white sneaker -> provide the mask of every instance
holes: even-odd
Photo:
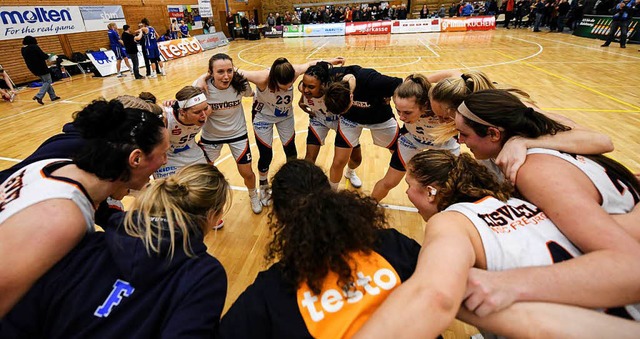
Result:
[[[259,214],[261,213],[263,208],[260,199],[260,197],[257,193],[256,195],[252,197],[250,195],[250,202],[252,210],[255,214]]]
[[[117,76],[119,78],[126,77],[126,74],[119,73]]]
[[[163,68],[160,72],[160,75],[165,76],[166,76],[166,73]]]
[[[214,230],[218,230],[224,227],[224,222],[221,218],[216,225],[211,228]]]
[[[157,77],[156,73],[152,73],[149,77],[148,75],[148,78],[157,78]]]
[[[351,184],[354,188],[359,188],[362,186],[362,182],[360,178],[359,178],[354,170],[347,170],[344,175],[345,178],[349,179],[349,180]]]
[[[270,206],[271,204],[271,190],[268,185],[260,185],[260,189],[259,190],[260,194],[260,198],[263,206]]]
[[[13,91],[10,96],[10,97],[9,101],[12,102],[14,102],[16,94],[17,93],[13,93]]]

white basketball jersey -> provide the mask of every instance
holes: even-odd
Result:
[[[242,104],[242,97],[250,97],[254,94],[249,83],[243,93],[236,93],[236,90],[231,86],[223,90],[216,88],[213,84],[213,80],[207,82],[208,89],[209,93],[207,97],[207,101],[210,105],[213,112],[208,118],[203,128],[202,135],[203,138],[210,141],[216,141],[236,138],[247,134],[247,130],[244,112]]]
[[[303,94],[302,99],[302,103],[308,107],[315,115],[315,119],[321,122],[335,122],[339,121],[339,115],[334,114],[328,111],[325,104],[324,100],[324,96],[317,98],[306,98]]]
[[[453,137],[441,144],[434,144],[434,137],[432,133],[433,129],[436,128],[442,124],[437,116],[427,115],[429,114],[424,114],[414,123],[405,123],[404,126],[415,140],[427,148],[434,149],[438,149],[455,150],[459,149],[459,145]]]
[[[546,154],[555,156],[567,161],[579,168],[585,175],[587,175],[599,192],[602,198],[602,208],[610,214],[624,214],[629,212],[633,209],[635,202],[633,195],[630,190],[633,190],[618,179],[609,177],[605,168],[599,164],[590,159],[580,155],[573,155],[553,150],[538,148],[532,148],[527,151],[527,154]]]
[[[65,165],[72,164],[71,160],[65,159],[46,159],[31,164],[16,172],[0,185],[0,224],[13,215],[30,206],[50,199],[71,199],[81,211],[85,219],[87,232],[95,232],[94,221],[94,207],[91,199],[85,189],[80,183],[68,178],[52,176],[51,172]]]
[[[293,116],[293,103],[294,97],[292,85],[288,90],[284,91],[276,90],[278,91],[273,92],[268,88],[261,92],[257,87],[254,93],[253,113],[255,114],[259,113],[263,115],[273,122],[276,122]]]
[[[165,113],[167,120],[167,125],[170,135],[170,144],[169,157],[178,154],[184,155],[196,151],[202,154],[202,150],[197,145],[195,141],[195,137],[202,127],[195,125],[186,125],[179,121],[176,117],[172,108],[166,108]]]
[[[472,222],[480,235],[486,255],[487,269],[491,271],[500,271],[524,267],[549,265],[583,255],[581,251],[572,244],[544,213],[534,205],[525,201],[514,198],[509,199],[506,203],[492,197],[488,197],[473,203],[459,203],[449,206],[445,211],[455,211],[463,214]],[[636,320],[640,320],[640,304],[625,306],[626,311]]]

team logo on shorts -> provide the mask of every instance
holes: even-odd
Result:
[[[349,127],[354,128],[358,126],[358,124],[347,119],[343,118],[341,118],[340,121],[340,125],[341,125],[345,127]]]

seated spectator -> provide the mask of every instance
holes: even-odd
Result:
[[[13,83],[11,79],[4,68],[0,64],[0,94],[5,101],[13,102],[16,94],[16,92],[14,88]]]

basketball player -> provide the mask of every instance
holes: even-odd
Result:
[[[189,32],[189,28],[186,22],[182,21],[179,27],[181,35],[182,38],[186,38],[190,37]]]
[[[559,298],[571,295],[573,299],[561,301],[585,307],[606,307],[640,301],[640,292],[637,288],[640,272],[637,260],[640,255],[640,243],[629,235],[639,228],[637,217],[619,223],[614,217],[621,217],[630,212],[639,201],[640,185],[632,173],[619,163],[602,155],[574,155],[548,149],[535,148],[527,151],[526,159],[516,178],[516,187],[521,195],[544,211],[557,226],[585,255],[561,265],[555,265],[553,270],[540,270],[531,268],[514,271],[502,276],[505,272],[471,275],[476,282],[475,288],[468,292],[467,306],[480,316],[501,309],[526,295],[532,298],[560,302]],[[486,90],[470,94],[459,107],[455,122],[460,135],[459,141],[467,145],[477,159],[489,159],[498,156],[506,139],[514,136],[532,138],[559,133],[571,128],[547,117],[524,105],[518,98],[506,91],[496,90]],[[494,302],[486,303],[487,298],[491,298]],[[606,277],[606,279],[593,279],[593,277]],[[520,292],[512,290],[517,285]],[[493,291],[489,297],[486,291]]]
[[[514,184],[519,167],[524,163],[527,149],[536,147],[554,149],[564,152],[583,154],[601,154],[613,151],[613,145],[611,139],[606,135],[585,128],[579,125],[563,116],[541,111],[527,93],[517,89],[510,88],[506,90],[515,95],[525,104],[553,119],[571,127],[570,131],[564,131],[554,135],[547,135],[537,138],[514,137],[506,141],[496,159],[482,161],[487,167],[492,168],[495,174],[502,178],[507,177]],[[429,97],[433,112],[447,123],[433,131],[436,138],[441,139],[457,135],[454,120],[457,108],[469,94],[477,91],[496,88],[494,84],[485,73],[478,71],[467,71],[460,75],[441,80],[430,89]]]
[[[226,296],[227,282],[225,271],[220,262],[208,254],[203,239],[222,213],[230,195],[229,186],[222,174],[214,167],[204,164],[187,166],[170,178],[156,180],[140,194],[129,213],[115,213],[106,232],[91,233],[71,252],[41,278],[12,310],[0,322],[0,338],[35,338],[45,336],[50,338],[89,337],[118,338],[156,338],[215,337]]]
[[[544,273],[587,257],[561,231],[539,207],[513,196],[513,187],[507,182],[499,183],[491,173],[468,154],[457,156],[442,150],[426,150],[415,155],[407,166],[408,196],[427,223],[423,246],[416,270],[407,282],[394,291],[363,328],[359,338],[416,337],[435,337],[449,326],[463,301],[468,307],[474,296],[469,297],[467,278],[472,267],[506,273],[533,268],[541,275],[529,275],[528,279],[540,283],[540,279],[547,279]],[[570,328],[574,337],[586,332],[588,337],[597,337],[606,331],[615,331],[625,337],[637,335],[638,324],[617,320],[591,313],[594,323],[581,323],[577,326],[567,319],[550,320],[561,330]],[[580,282],[580,276],[574,274],[565,278],[574,282],[565,286],[571,290],[566,290],[553,280],[544,283],[551,290],[546,294],[558,294],[557,288],[565,293],[549,299],[527,295],[528,301],[543,300],[557,303],[576,304],[576,299],[584,297],[585,287],[590,282]],[[503,335],[523,337],[525,333],[537,333],[529,327],[550,326],[536,321],[536,317],[546,315],[548,309],[543,308],[506,323],[498,323],[488,329]],[[605,294],[590,299],[600,299],[601,306],[613,306],[625,304],[611,295]],[[616,286],[616,281],[607,276],[591,276],[590,281],[599,280],[604,285]],[[622,328],[603,327],[599,320],[622,324]],[[638,312],[637,305],[625,307],[633,312]],[[622,294],[638,290],[629,286]],[[480,317],[480,323],[474,324],[486,329]],[[504,331],[520,331],[519,335]],[[633,263],[625,270],[632,270]]]
[[[250,150],[244,111],[241,98],[253,96],[253,92],[246,78],[235,70],[232,59],[227,54],[219,53],[212,56],[209,60],[209,69],[205,80],[208,103],[212,109],[212,113],[203,128],[200,145],[205,152],[209,162],[213,163],[218,159],[225,144],[229,146],[237,165],[238,171],[243,178],[249,194],[252,211],[257,214],[262,212],[262,204],[256,186],[256,177],[252,168],[252,155]]]
[[[149,25],[149,22],[147,18],[143,18],[140,22],[144,25],[141,29],[143,33],[144,37],[145,46],[152,70],[149,76],[151,78],[156,78],[158,74],[165,76],[166,74],[163,67],[163,62],[161,61],[160,52],[157,44],[159,36],[155,29]]]
[[[359,139],[363,128],[370,128],[374,144],[394,151],[397,139],[400,130],[390,105],[390,99],[397,87],[404,81],[400,78],[392,77],[381,74],[373,69],[353,65],[346,67],[333,68],[332,72],[336,79],[328,88],[325,94],[325,105],[330,112],[341,115],[338,132],[336,136],[334,157],[330,172],[330,182],[333,188],[337,189],[353,148],[359,144]],[[361,187],[362,183],[355,173],[355,168],[349,167],[344,176],[350,180],[351,185],[357,188]],[[435,82],[459,71],[442,71],[427,77],[430,82]]]
[[[260,190],[260,194],[263,205],[269,205],[268,172],[273,156],[272,145],[274,124],[278,131],[278,134],[284,149],[287,159],[294,159],[298,156],[295,144],[295,136],[293,102],[293,84],[298,77],[318,61],[314,61],[304,64],[292,64],[285,58],[278,58],[273,63],[270,69],[258,71],[237,71],[249,81],[256,85],[252,111],[254,131],[260,156],[258,163]],[[329,61],[332,65],[343,64],[345,59],[338,57]]]
[[[110,46],[115,55],[116,59],[116,69],[117,77],[123,77],[127,75],[121,73],[121,63],[124,58],[124,60],[126,65],[130,71],[133,70],[124,46],[124,42],[120,37],[117,30],[117,23],[109,23],[107,27],[108,27],[108,35],[110,43]]]
[[[283,165],[272,179],[273,217],[269,226],[273,234],[267,257],[278,262],[259,274],[254,283],[245,290],[227,312],[221,323],[221,335],[227,338],[349,338],[395,287],[408,278],[414,270],[420,247],[415,241],[388,227],[385,214],[373,199],[348,191],[336,192],[331,190],[327,177],[320,168],[305,160],[293,160]]]
[[[73,161],[65,159],[51,159],[35,162],[17,171],[0,185],[0,238],[3,244],[0,249],[0,317],[4,316],[32,285],[39,278],[79,242],[86,233],[94,231],[94,208],[108,197],[116,193],[124,195],[129,188],[140,190],[148,181],[149,176],[166,161],[166,153],[169,147],[169,137],[161,119],[148,111],[136,109],[125,109],[119,101],[96,100],[75,114],[74,124],[88,143]]]
[[[393,99],[399,119],[404,123],[403,130],[407,131],[398,138],[396,150],[392,155],[389,167],[384,177],[375,184],[371,196],[378,201],[382,200],[388,193],[392,189],[398,185],[404,176],[406,163],[417,153],[425,149],[446,149],[451,151],[456,155],[460,153],[460,146],[452,136],[448,136],[443,140],[436,140],[433,131],[443,125],[443,121],[431,111],[429,104],[429,89],[431,85],[425,76],[418,74],[413,74],[408,76],[402,84],[395,89]]]
[[[324,102],[324,93],[327,87],[332,81],[331,73],[332,65],[326,62],[318,62],[317,64],[309,67],[305,72],[298,88],[302,94],[298,103],[299,107],[306,113],[309,114],[309,124],[306,145],[306,149],[305,160],[315,163],[321,147],[323,144],[329,130],[338,131],[339,116],[328,111]],[[356,168],[361,162],[361,144],[354,147],[349,160],[349,168]]]

